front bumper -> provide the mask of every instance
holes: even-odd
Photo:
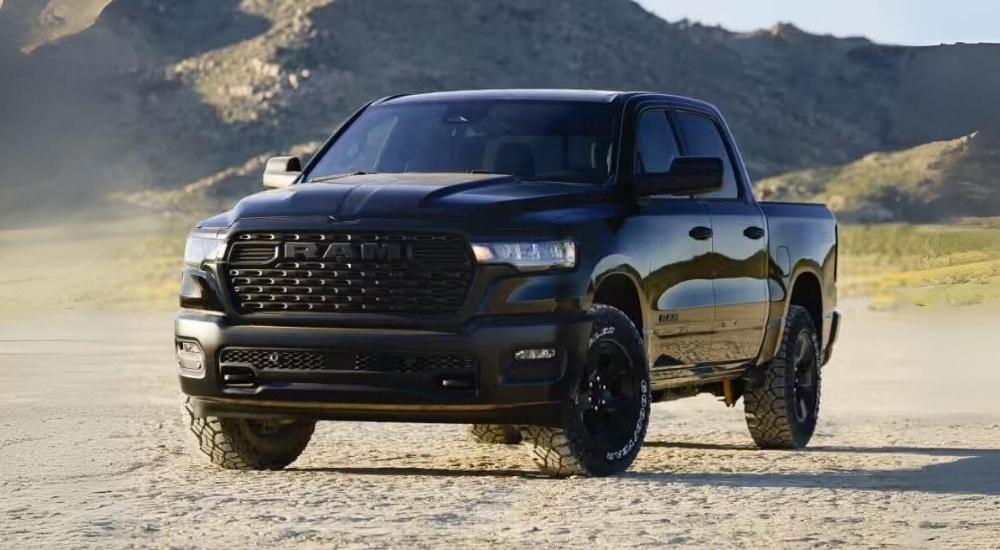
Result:
[[[181,310],[175,317],[176,340],[199,343],[204,352],[204,372],[196,377],[185,371],[179,376],[181,391],[191,397],[196,416],[291,417],[332,420],[557,425],[579,375],[570,366],[584,364],[590,323],[584,313],[483,317],[466,325],[458,333],[402,329],[362,329],[247,325],[231,324],[224,315],[194,310]],[[402,358],[422,358],[444,353],[469,356],[474,367],[459,371],[446,367],[396,371],[369,371],[360,363],[345,358],[387,354]],[[268,353],[308,352],[326,357],[323,367],[307,370],[292,368],[270,369],[267,364],[220,363],[225,348],[251,349]],[[518,349],[556,349],[555,359],[515,361],[514,354]]]

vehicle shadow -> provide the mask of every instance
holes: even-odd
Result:
[[[769,488],[828,488],[885,491],[911,491],[944,494],[972,494],[988,496],[1000,496],[1000,449],[955,448],[818,446],[798,451],[762,451],[751,446],[690,443],[646,442],[643,447],[733,452],[733,458],[738,460],[740,452],[799,453],[806,455],[817,453],[831,453],[881,455],[907,454],[934,457],[953,457],[958,459],[913,469],[867,468],[828,472],[775,473],[757,472],[748,473],[730,472],[680,473],[641,471],[627,473],[628,477],[664,483]]]
[[[704,473],[632,470],[622,475],[623,479],[660,484],[676,483],[705,486],[760,488],[847,489],[893,492],[908,491],[942,494],[964,494],[1000,497],[1000,449],[893,447],[871,447],[825,446],[809,448],[801,451],[761,451],[751,446],[687,443],[647,442],[644,446],[655,448],[672,448],[732,452],[734,460],[738,460],[740,452],[795,453],[806,455],[818,453],[873,454],[877,455],[914,454],[936,457],[954,457],[958,460],[911,469],[856,469],[843,471],[774,473],[704,472]],[[294,472],[345,474],[351,475],[508,478],[526,478],[557,481],[557,478],[532,470],[511,469],[400,467],[290,467],[285,471]]]
[[[743,445],[723,444],[710,444],[694,442],[680,442],[658,441],[647,441],[643,443],[643,448],[666,448],[723,451],[751,451],[758,449],[750,444]]]
[[[990,449],[936,447],[892,447],[818,446],[811,446],[801,450],[790,450],[785,452],[800,453],[840,453],[863,454],[916,454],[928,456],[941,456],[968,457],[992,454],[1000,455],[1000,448]],[[722,444],[691,442],[645,441],[642,447],[684,449],[713,451],[778,452],[783,451],[764,451],[751,444]]]
[[[534,478],[539,479],[557,479],[537,471],[508,469],[471,469],[449,468],[403,467],[288,467],[284,471],[292,472],[327,473],[355,475],[390,476],[462,477]]]

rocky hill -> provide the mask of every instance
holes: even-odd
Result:
[[[785,24],[753,33],[734,33],[685,21],[665,22],[629,0],[407,0],[216,0],[212,2],[144,0],[5,0],[0,8],[0,75],[0,213],[7,222],[37,213],[37,206],[72,207],[101,200],[113,191],[160,191],[185,187],[227,198],[258,189],[260,157],[296,148],[305,152],[363,102],[388,94],[444,89],[496,87],[570,87],[650,90],[693,95],[717,103],[727,115],[755,177],[761,178],[789,171],[849,163],[873,152],[900,150],[930,142],[955,139],[982,129],[983,121],[1000,120],[1000,45],[959,45],[914,48],[877,45],[863,38],[845,39],[811,35]]]
[[[761,199],[824,202],[834,210],[842,221],[878,222],[895,221],[937,222],[967,216],[982,217],[997,216],[1000,212],[1000,133],[994,126],[954,140],[930,143],[911,149],[893,153],[873,153],[855,162],[840,166],[797,171],[757,182],[757,190]]]

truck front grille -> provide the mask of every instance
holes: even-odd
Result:
[[[328,351],[307,351],[255,348],[225,348],[220,354],[220,366],[250,366],[261,371],[353,371],[404,374],[437,372],[438,371],[475,371],[477,364],[476,358],[468,354],[455,352],[435,353],[414,353],[392,352],[359,353]]]
[[[273,350],[254,348],[225,348],[220,357],[220,364],[225,365],[241,364],[251,366],[259,370],[325,370],[328,364],[325,357],[322,353],[282,350]]]
[[[241,313],[270,312],[300,312],[398,315],[406,317],[453,317],[463,305],[473,277],[474,265],[468,244],[456,236],[370,233],[327,233],[255,232],[239,234],[229,248],[225,273],[236,307]]]

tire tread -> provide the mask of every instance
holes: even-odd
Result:
[[[790,307],[787,323],[778,352],[763,372],[761,380],[755,384],[751,384],[744,396],[745,419],[751,436],[757,446],[763,449],[797,449],[805,446],[812,435],[811,429],[808,433],[798,433],[795,424],[793,404],[789,404],[792,376],[789,370],[794,368],[793,361],[798,334],[803,330],[811,331],[815,353],[819,353],[815,325],[809,312],[803,307],[794,305]],[[816,410],[818,415],[820,380],[820,369],[817,364],[815,383],[817,387]]]
[[[279,452],[269,451],[261,448],[244,435],[238,419],[212,417],[200,418],[195,416],[189,397],[184,404],[184,410],[187,416],[189,430],[196,436],[199,451],[208,456],[212,463],[225,469],[238,470],[280,470],[295,461],[308,445],[315,428],[315,422],[300,422],[295,425],[288,444]]]

